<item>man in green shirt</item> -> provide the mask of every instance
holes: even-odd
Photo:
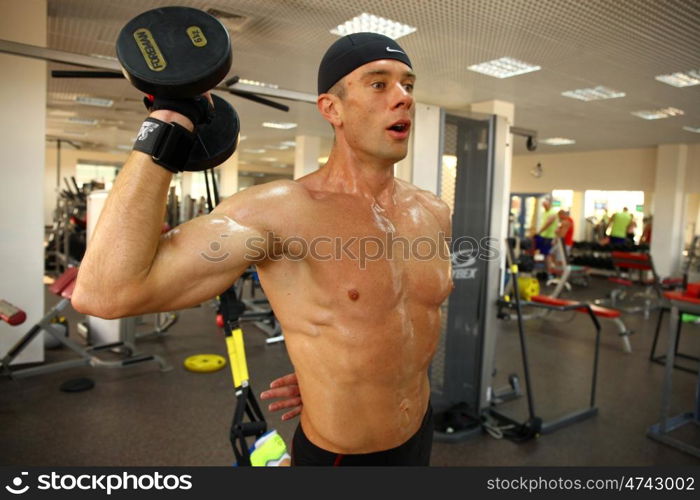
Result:
[[[542,203],[544,209],[543,220],[544,221],[536,236],[536,245],[541,254],[548,255],[551,249],[553,238],[554,238],[557,226],[558,212],[553,206],[550,198],[545,198]]]
[[[633,216],[629,212],[627,207],[624,207],[622,212],[616,212],[612,217],[609,224],[610,229],[610,243],[614,245],[623,245],[626,243],[628,230],[633,221]]]

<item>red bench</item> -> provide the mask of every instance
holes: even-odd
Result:
[[[628,353],[632,351],[629,337],[633,332],[628,330],[620,318],[621,312],[617,310],[592,304],[586,304],[591,310],[596,317],[613,320],[620,331],[619,334],[622,340],[624,351]],[[530,297],[530,301],[555,306],[569,306],[578,304],[580,301],[569,300],[547,296],[538,295]],[[588,307],[583,306],[574,310],[588,314]]]

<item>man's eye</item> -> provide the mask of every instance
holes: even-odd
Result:
[[[406,83],[405,85],[404,83],[404,87],[408,92],[412,92],[414,88],[414,85],[411,83]]]
[[[373,82],[371,85],[372,88],[377,89],[383,89],[385,86],[384,82]]]

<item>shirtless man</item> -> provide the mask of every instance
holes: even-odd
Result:
[[[296,181],[277,181],[249,188],[225,200],[211,214],[196,218],[159,237],[171,174],[143,153],[133,151],[113,186],[80,269],[72,305],[82,313],[109,318],[194,307],[228,288],[251,263],[256,264],[261,283],[283,329],[304,405],[292,447],[293,465],[428,465],[432,439],[432,415],[429,404],[428,368],[439,338],[440,306],[452,289],[449,255],[445,242],[450,232],[450,209],[435,196],[393,177],[393,164],[405,157],[414,110],[413,87],[415,78],[407,55],[397,43],[384,36],[365,33],[343,37],[330,47],[320,65],[318,109],[335,130],[335,141],[326,166]],[[192,121],[174,112],[159,110],[150,115],[164,121],[175,121],[192,130]],[[377,252],[378,243],[389,236],[409,242]]]

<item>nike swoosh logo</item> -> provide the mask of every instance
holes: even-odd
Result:
[[[386,47],[386,51],[391,52],[395,52],[400,53],[405,55],[405,53],[404,52],[400,50],[392,49],[390,47]]]

